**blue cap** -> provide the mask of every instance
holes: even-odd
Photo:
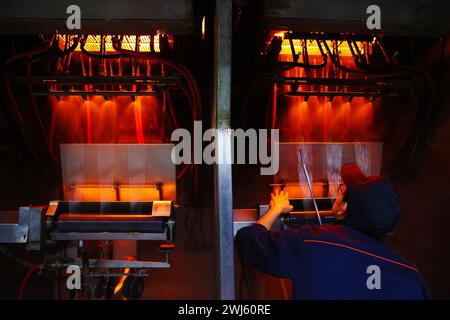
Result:
[[[346,164],[341,169],[341,174],[347,189],[345,195],[345,200],[348,204],[347,213],[343,223],[361,231],[376,236],[380,236],[393,231],[398,222],[403,210],[400,204],[399,196],[391,180],[386,176],[365,176],[361,169],[355,164]]]

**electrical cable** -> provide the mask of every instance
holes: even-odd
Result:
[[[392,68],[401,72],[412,75],[415,75],[424,80],[425,87],[421,88],[416,86],[415,90],[419,96],[418,110],[416,114],[416,118],[415,123],[405,143],[394,158],[392,162],[390,170],[395,171],[399,168],[403,169],[408,168],[413,162],[418,163],[423,157],[430,138],[432,127],[432,121],[435,108],[435,90],[433,81],[428,73],[420,68],[412,66],[406,66],[394,65],[390,60],[380,41],[376,37],[376,41],[388,64]]]
[[[113,59],[124,58],[128,56],[124,54],[112,54],[94,53],[89,51],[85,49],[86,40],[87,40],[86,36],[83,36],[80,41],[80,48],[83,54],[84,54],[89,57],[99,59]]]
[[[156,53],[144,53],[137,51],[126,50],[122,48],[120,44],[121,40],[117,38],[113,38],[112,41],[114,50],[122,54],[127,54],[139,58],[146,59],[158,62],[167,65],[175,70],[181,74],[185,79],[189,88],[191,94],[187,96],[192,99],[192,111],[193,119],[196,121],[201,114],[201,100],[199,90],[196,82],[194,78],[189,69],[175,61],[169,58]],[[194,165],[193,175],[194,179],[194,188],[195,192],[194,195],[198,195],[199,186],[198,181],[199,179],[197,166]]]
[[[31,63],[37,63],[45,61],[49,61],[54,59],[58,59],[62,57],[64,57],[74,52],[78,46],[79,42],[79,38],[80,37],[76,36],[73,39],[73,43],[66,49],[61,51],[61,50],[53,56],[44,57],[43,58],[41,54],[31,60]]]
[[[46,52],[50,50],[53,45],[56,36],[53,36],[51,40],[45,42],[45,45],[41,48],[34,48],[30,50],[24,52],[18,53],[12,56],[6,60],[3,67],[5,69],[11,64],[21,59],[26,58],[32,58],[33,56],[41,54]]]
[[[255,79],[252,81],[248,90],[244,97],[242,111],[242,119],[244,123],[247,116],[247,111],[249,102],[253,92],[256,87],[261,80],[264,83],[266,83],[268,77],[277,72],[284,71],[288,71],[294,68],[298,67],[308,69],[320,69],[326,66],[328,62],[327,54],[325,52],[319,40],[316,40],[320,52],[322,56],[322,62],[318,64],[314,64],[294,62],[278,62],[272,65],[267,68],[262,72],[258,73]],[[272,40],[271,47],[278,44]],[[293,60],[298,60],[294,58],[295,52],[292,52]],[[281,50],[281,46],[275,50],[279,52]],[[268,52],[272,53],[273,49]]]
[[[174,128],[177,129],[179,128],[179,125],[175,114],[173,105],[170,93],[170,90],[166,90],[166,96],[169,112],[169,116]]]
[[[127,54],[139,58],[152,60],[167,65],[172,68],[178,72],[184,77],[187,82],[189,89],[192,94],[192,99],[194,106],[193,111],[193,118],[197,120],[199,115],[201,112],[201,100],[199,90],[196,82],[190,71],[184,66],[167,57],[165,57],[157,53],[146,53],[133,51],[124,49],[120,47],[120,42],[117,38],[113,38],[112,42],[114,50],[122,54]]]

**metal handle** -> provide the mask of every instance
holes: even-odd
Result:
[[[320,226],[322,226],[322,223],[316,200],[315,199],[313,192],[313,190],[309,175],[308,171],[304,158],[303,152],[301,148],[299,148],[300,158],[301,158],[302,166],[304,173],[306,177],[307,182],[310,192],[311,198],[313,202],[318,219]]]

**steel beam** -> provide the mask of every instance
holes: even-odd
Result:
[[[216,143],[216,157],[219,162],[215,167],[215,196],[216,240],[217,246],[216,255],[217,277],[217,298],[222,299],[234,299],[235,295],[233,229],[232,196],[231,138],[230,129],[231,94],[231,63],[232,15],[232,0],[216,0],[214,64],[215,68],[214,77],[213,114],[212,125],[217,128]]]

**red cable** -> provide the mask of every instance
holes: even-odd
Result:
[[[51,49],[52,46],[55,39],[53,36],[52,40],[48,41],[44,47],[42,48],[35,48],[28,51],[16,54],[7,59],[5,63],[4,64],[4,68],[5,68],[10,64],[15,61],[24,58],[31,58],[32,56],[40,54],[45,52]]]
[[[198,117],[201,113],[201,100],[199,90],[195,80],[191,73],[189,69],[182,65],[168,58],[157,55],[159,54],[149,53],[145,53],[133,51],[128,50],[121,48],[117,41],[113,40],[113,46],[114,50],[120,53],[126,54],[134,56],[138,58],[152,60],[165,64],[169,66],[179,72],[186,80],[189,88],[193,96],[194,107],[192,111],[194,119],[198,119]]]
[[[174,69],[181,74],[186,80],[190,91],[192,95],[192,105],[191,109],[194,120],[197,120],[200,115],[201,118],[201,102],[200,93],[196,82],[194,78],[189,69],[182,65],[168,58],[159,55],[154,53],[144,53],[133,51],[128,50],[121,48],[120,43],[114,39],[113,42],[113,47],[116,52],[131,55],[135,57],[150,60],[156,61],[169,66]],[[194,188],[197,192],[198,188],[198,178],[199,180],[197,169],[196,171],[194,167]],[[178,180],[185,175],[189,169],[190,165],[185,165],[185,166],[177,177]],[[188,99],[190,98],[188,94]]]
[[[310,239],[307,239],[302,242],[307,243],[316,243],[335,246],[344,248],[358,252],[379,259],[396,264],[414,271],[419,272],[419,270],[418,269],[404,263],[399,262],[391,259],[386,258],[382,256],[378,255],[362,250],[346,245],[338,243],[326,241]]]
[[[11,88],[11,84],[9,80],[5,80],[4,83],[4,87],[6,91],[7,96],[9,99],[13,107],[16,114],[17,119],[20,124],[21,124],[21,128],[23,128],[24,118],[23,114],[16,101],[14,97],[14,95]]]
[[[21,284],[18,296],[18,300],[23,300],[24,294],[30,278],[35,271],[40,268],[41,265],[37,264],[32,264],[34,265],[31,265],[21,283]]]
[[[273,101],[272,120],[271,129],[275,129],[276,124],[277,108],[277,87],[275,84],[273,87]]]
[[[180,179],[187,173],[191,166],[191,164],[185,164],[183,168],[179,174],[177,175],[176,179],[178,180]]]
[[[52,151],[48,142],[48,135],[45,128],[43,121],[38,109],[37,103],[34,96],[33,95],[33,91],[32,84],[28,82],[27,86],[28,94],[30,95],[31,99],[31,107],[35,117],[37,120],[41,131],[45,141],[50,153],[52,152]],[[27,76],[31,77],[32,75],[32,67],[31,62],[28,62],[27,67]],[[31,55],[29,58],[30,58],[31,61]]]
[[[169,111],[170,117],[175,128],[177,129],[179,128],[179,124],[178,123],[175,115],[173,106],[172,101],[169,90],[166,90],[166,97],[168,105],[167,104]]]

